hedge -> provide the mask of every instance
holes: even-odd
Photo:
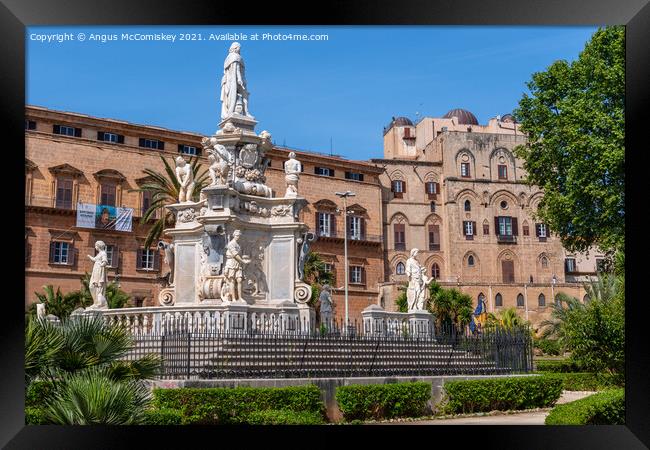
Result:
[[[580,366],[574,362],[569,359],[562,360],[536,360],[535,363],[536,372],[568,373],[571,372],[579,372],[582,370]]]
[[[550,355],[560,355],[561,351],[561,347],[557,340],[554,340],[542,338],[543,339],[534,339],[534,347],[540,349],[543,354]]]
[[[47,381],[33,381],[26,387],[25,406],[28,407],[44,407],[48,402],[48,398],[53,394],[53,386],[51,382]]]
[[[261,410],[250,413],[246,420],[246,424],[259,425],[319,425],[324,423],[322,414],[313,412],[303,411],[300,412],[288,410]]]
[[[619,377],[605,374],[591,373],[547,373],[543,375],[544,377],[562,380],[564,390],[573,391],[594,391],[614,388],[622,384],[623,380]]]
[[[621,424],[625,424],[625,409],[624,388],[604,391],[576,401],[556,406],[549,414],[545,420],[545,425],[578,425]]]
[[[310,412],[319,414],[324,418],[324,405],[320,399],[320,391],[316,385],[275,388],[257,388],[249,387],[227,388],[189,388],[167,389],[153,389],[153,407],[159,409],[167,408],[180,411],[183,417],[182,424],[211,424],[246,423],[248,417],[251,413],[264,410],[285,410],[297,412]]]
[[[27,406],[25,409],[25,425],[35,425],[46,424],[47,422],[45,418],[45,414],[42,408]]]
[[[180,425],[183,421],[183,415],[181,411],[169,408],[162,408],[158,409],[151,409],[145,410],[145,416],[143,424],[148,425],[159,425],[163,426],[172,425]]]
[[[340,409],[346,420],[355,420],[376,419],[398,417],[418,417],[424,415],[427,411],[427,403],[431,396],[431,384],[424,382],[411,382],[407,383],[400,383],[377,385],[354,385],[337,387],[336,398]]]
[[[559,398],[562,392],[562,379],[543,376],[530,376],[528,377],[515,377],[471,380],[447,382],[443,385],[446,395],[445,413],[463,413],[486,412],[497,410],[516,410],[547,407],[553,405]]]

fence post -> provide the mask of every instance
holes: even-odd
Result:
[[[190,354],[191,342],[191,333],[187,332],[187,366],[186,379],[190,380],[190,364],[191,358]]]
[[[162,379],[165,375],[166,371],[166,364],[164,354],[165,356],[165,336],[163,333],[161,336],[161,344],[160,349],[161,363],[160,374]]]

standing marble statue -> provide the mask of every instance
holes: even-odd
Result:
[[[406,263],[405,272],[409,280],[407,291],[407,296],[408,312],[424,310],[424,305],[426,297],[426,286],[432,281],[425,276],[426,269],[421,266],[417,260],[416,257],[419,251],[417,248],[413,248]]]
[[[296,240],[299,246],[299,254],[297,266],[298,276],[299,281],[304,279],[304,268],[309,252],[312,242],[316,239],[316,235],[311,232],[307,232],[300,238]]]
[[[209,155],[208,157],[210,162],[209,175],[211,179],[211,185],[226,185],[228,181],[228,177],[230,170],[230,164],[232,157],[227,150],[226,147],[220,144],[216,144],[208,151]]]
[[[328,284],[322,285],[322,290],[319,296],[320,306],[320,321],[321,325],[325,324],[330,325],[332,321],[332,313],[333,315],[331,292],[331,288]]]
[[[93,300],[93,304],[88,309],[107,308],[106,296],[106,287],[108,282],[107,273],[108,259],[106,249],[106,244],[102,241],[96,241],[95,248],[97,252],[96,256],[87,255],[90,260],[94,262],[94,263],[89,283],[89,289]]]
[[[224,73],[221,83],[221,97],[222,105],[221,118],[224,119],[234,114],[240,114],[252,118],[248,110],[248,100],[249,94],[246,85],[244,62],[240,54],[241,45],[237,42],[233,42],[230,47],[229,53],[224,62]]]
[[[180,185],[179,188],[179,197],[178,199],[179,203],[183,203],[192,202],[191,197],[195,186],[194,175],[192,169],[181,156],[176,158],[176,167],[175,171],[177,179]]]
[[[301,173],[302,169],[301,163],[297,160],[294,152],[289,152],[289,160],[284,163],[285,175],[285,179],[287,187],[286,190],[285,197],[297,197],[298,193],[298,188],[299,174]]]
[[[174,281],[173,279],[174,271],[174,244],[170,244],[163,241],[159,241],[157,246],[159,250],[163,250],[164,254],[164,262],[168,265],[170,270],[167,282],[170,285],[172,285]]]
[[[226,260],[224,272],[224,283],[227,285],[222,287],[221,291],[222,295],[222,302],[243,300],[242,299],[243,266],[247,264],[243,259],[241,255],[241,248],[239,241],[242,234],[240,230],[234,230],[232,238],[226,247]]]

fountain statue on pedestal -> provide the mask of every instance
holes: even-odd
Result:
[[[106,245],[102,240],[95,242],[95,248],[97,252],[96,256],[86,255],[94,263],[91,276],[89,282],[89,287],[91,295],[93,299],[93,304],[87,309],[107,308],[106,293],[106,287],[108,282],[107,273],[108,259],[106,249]]]
[[[427,287],[433,279],[426,276],[426,268],[422,267],[417,260],[416,257],[419,251],[417,248],[413,248],[406,263],[405,271],[409,280],[407,291],[407,299],[408,311],[424,311],[425,307]]]
[[[240,54],[240,44],[237,42],[233,42],[230,47],[228,56],[224,62],[224,72],[221,83],[221,98],[222,103],[221,118],[224,119],[231,115],[236,114],[243,115],[252,118],[248,110],[248,100],[249,94],[246,84],[244,62]]]
[[[177,179],[180,185],[179,188],[179,195],[178,199],[179,203],[191,202],[191,196],[195,186],[194,179],[194,175],[192,169],[192,167],[187,164],[183,157],[180,156],[176,158],[176,167],[175,171]]]

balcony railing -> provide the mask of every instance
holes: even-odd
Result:
[[[382,236],[378,235],[358,234],[353,234],[348,232],[347,238],[352,241],[371,242],[382,242]],[[318,237],[327,238],[339,239],[344,240],[344,234],[338,231],[334,232],[325,233],[325,232],[320,231],[316,233]]]
[[[394,246],[396,251],[405,251],[406,249],[406,244],[404,243],[395,243],[395,245]]]
[[[429,251],[440,251],[440,244],[436,243],[429,243]]]
[[[497,235],[497,242],[502,243],[511,243],[516,244],[517,242],[517,237],[514,235]]]

